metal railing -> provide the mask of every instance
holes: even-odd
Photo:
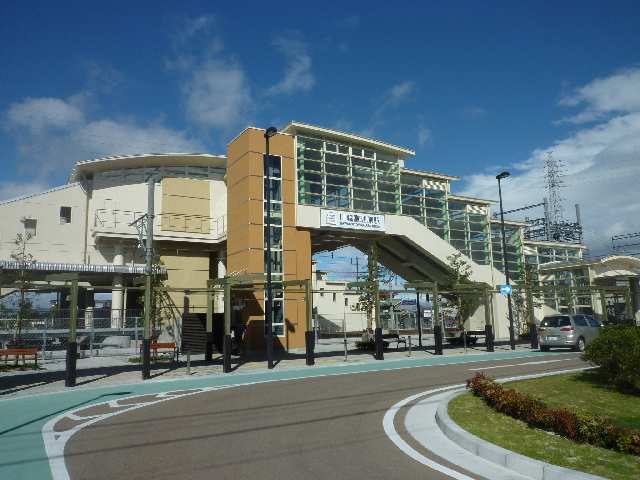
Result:
[[[136,355],[143,335],[143,319],[141,310],[126,309],[120,310],[87,308],[79,310],[76,324],[79,349],[82,356]],[[69,326],[71,319],[71,312],[67,309],[57,310],[33,309],[20,320],[20,331],[18,340],[18,316],[16,311],[4,309],[0,314],[0,345],[5,346],[18,342],[23,346],[38,347],[43,359],[58,357],[64,354],[69,336]]]
[[[188,236],[195,235],[208,237],[214,239],[219,239],[225,237],[227,232],[226,214],[216,218],[206,216],[169,213],[155,214],[154,223],[154,229],[159,237],[168,234],[182,236]],[[132,224],[147,213],[142,211],[109,209],[96,209],[94,217],[94,230],[110,233],[116,233],[130,235],[138,235],[138,229]]]

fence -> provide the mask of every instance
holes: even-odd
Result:
[[[113,311],[109,309],[87,309],[79,309],[76,326],[77,341],[81,357],[96,356],[130,356],[138,354],[139,346],[143,333],[143,319],[141,310]],[[68,342],[71,310],[60,310],[32,309],[18,322],[17,311],[5,309],[0,314],[0,343],[3,347],[14,343],[19,334],[21,345],[39,348],[44,359],[63,358]]]

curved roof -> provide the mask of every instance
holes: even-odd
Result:
[[[566,268],[574,268],[584,266],[593,267],[597,272],[595,278],[621,276],[640,276],[640,258],[631,256],[621,255],[611,255],[596,259],[587,259],[570,262],[550,262],[540,266],[542,271],[560,270]]]
[[[124,168],[139,168],[159,166],[179,165],[213,166],[221,168],[226,168],[226,155],[216,155],[205,153],[147,153],[145,154],[115,155],[93,159],[78,161],[70,172],[69,182],[74,182],[79,180],[82,174],[114,170]]]

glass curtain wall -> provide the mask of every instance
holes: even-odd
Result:
[[[414,218],[419,222],[425,225],[442,238],[448,240],[449,225],[448,222],[446,190],[430,188],[429,182],[426,181],[424,177],[406,173],[401,173],[401,213]]]
[[[486,265],[491,263],[489,240],[490,233],[486,207],[448,198],[446,182],[435,178],[400,171],[398,158],[376,150],[354,145],[346,145],[328,140],[297,136],[298,187],[298,200],[300,204],[355,210],[377,213],[390,213],[411,216],[478,263]]]
[[[544,291],[544,303],[548,306],[562,313],[582,313],[593,314],[593,307],[591,293],[587,290],[579,291],[579,287],[589,287],[589,278],[587,269],[573,269],[567,270],[556,271],[552,273],[543,281],[543,285],[550,288]],[[569,288],[578,289],[578,290],[569,290]]]
[[[521,276],[522,270],[522,253],[521,228],[514,225],[505,225],[506,245],[506,260],[511,279],[517,279]],[[500,222],[492,222],[491,225],[492,250],[493,262],[494,267],[504,273],[505,269],[503,259],[501,226]]]
[[[281,163],[280,157],[270,156],[267,171],[263,177],[264,193],[263,199],[264,231],[264,265],[266,274],[268,262],[271,262],[273,300],[272,305],[272,327],[274,335],[284,336],[284,294],[282,282],[283,278],[283,245],[282,240],[283,236],[282,209],[282,186]],[[271,255],[270,260],[267,250],[267,224],[266,219],[267,209],[266,200],[269,193],[271,200]]]
[[[400,213],[400,179],[398,159],[393,156],[367,148],[305,137],[297,136],[298,180],[299,203],[304,204],[322,206],[333,208],[385,213]]]

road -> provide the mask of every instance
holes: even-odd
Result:
[[[522,359],[512,359],[321,377],[249,385],[195,394],[150,405],[113,416],[82,429],[70,438],[64,450],[67,468],[71,479],[259,479],[317,479],[330,480],[346,478],[387,479],[443,479],[448,477],[413,460],[394,445],[385,434],[382,422],[385,412],[397,402],[413,394],[439,387],[462,383],[480,369],[496,377],[578,368],[585,365],[575,353]],[[396,416],[396,428],[412,446],[427,455],[426,451],[409,439],[403,427],[405,410]]]

